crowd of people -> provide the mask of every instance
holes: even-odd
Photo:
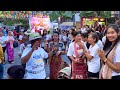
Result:
[[[7,72],[9,76],[9,78],[16,79],[47,79],[45,67],[49,64],[50,68],[49,67],[50,71],[49,79],[120,79],[120,54],[119,56],[120,48],[120,33],[119,26],[116,24],[112,24],[108,26],[103,25],[103,26],[99,25],[92,27],[94,26],[85,25],[83,26],[79,29],[73,28],[69,30],[61,30],[59,29],[53,30],[52,35],[49,30],[44,29],[42,34],[39,32],[32,33],[29,29],[26,31],[22,28],[20,32],[18,33],[14,30],[6,30],[6,28],[5,27],[1,29],[0,34],[0,77],[2,80],[3,74],[3,64],[5,64],[5,51],[6,49],[7,56],[7,60],[10,64],[14,63],[14,48],[17,42],[20,46],[18,55],[19,55],[21,61],[21,65],[16,65],[9,68]],[[62,59],[62,55],[66,55],[70,61],[72,63],[68,64]]]

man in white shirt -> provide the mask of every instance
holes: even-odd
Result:
[[[32,44],[27,45],[27,47],[25,48],[21,57],[21,62],[22,64],[26,64],[26,68],[25,79],[45,79],[46,77],[45,69],[44,64],[44,63],[43,59],[47,59],[48,57],[48,53],[42,48],[40,48],[41,39],[41,35],[40,37],[39,33],[32,33],[31,35],[30,33],[29,40],[31,43]]]

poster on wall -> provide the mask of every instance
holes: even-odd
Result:
[[[31,29],[33,33],[34,32],[37,30],[42,30],[46,29],[49,30],[50,28],[50,18],[48,17],[30,17],[29,19],[30,31]]]

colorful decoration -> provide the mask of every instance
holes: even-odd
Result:
[[[37,15],[37,16],[40,15],[36,12],[34,11],[0,11],[0,15],[1,13],[0,18],[7,18],[20,19],[28,19],[29,17],[29,15],[34,15],[32,16]],[[36,15],[36,13],[37,13],[37,14]]]
[[[32,32],[35,32],[37,30],[42,30],[46,29],[49,30],[50,28],[50,20],[49,16],[45,16],[41,14],[36,14],[38,15],[31,15],[29,19],[30,30],[31,28]]]

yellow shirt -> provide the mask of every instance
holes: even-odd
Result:
[[[4,56],[2,46],[0,44],[0,63],[2,63],[4,59]]]

